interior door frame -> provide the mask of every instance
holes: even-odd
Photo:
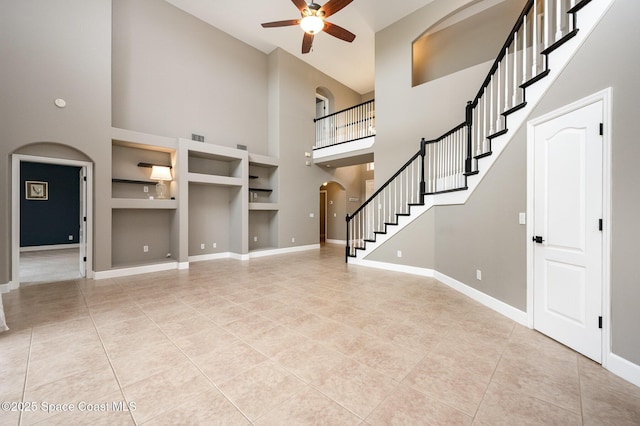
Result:
[[[611,354],[611,304],[610,300],[611,276],[611,230],[612,226],[611,215],[611,181],[611,133],[612,111],[611,107],[612,89],[608,88],[550,112],[527,122],[527,208],[526,237],[527,247],[526,251],[527,261],[527,327],[534,329],[534,245],[532,241],[535,223],[534,204],[534,186],[535,130],[537,126],[597,102],[602,102],[603,108],[603,159],[603,212],[602,283],[602,366],[606,368]]]
[[[320,189],[319,194],[320,200],[321,202],[324,194],[324,215],[320,215],[319,221],[324,221],[324,232],[325,230],[324,238],[324,243],[326,243],[328,239],[328,210],[327,212],[328,204],[328,193],[326,189]],[[321,235],[320,233],[319,238],[321,238],[322,234]]]
[[[12,154],[12,199],[11,203],[12,219],[11,245],[12,253],[12,278],[10,290],[19,288],[20,284],[20,276],[19,272],[20,260],[20,195],[21,191],[20,172],[22,162],[30,162],[68,166],[80,167],[84,168],[87,181],[86,199],[84,201],[86,208],[87,217],[85,237],[86,256],[87,260],[85,265],[86,271],[85,278],[94,278],[93,262],[93,163],[84,161],[47,157],[19,154]]]

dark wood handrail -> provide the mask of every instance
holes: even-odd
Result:
[[[347,223],[366,206],[399,175],[418,157],[422,155],[422,149],[415,154],[391,177],[376,191],[370,196],[368,200],[364,203],[351,215],[347,215]]]
[[[325,119],[338,114],[360,107],[370,103],[374,103],[376,99],[372,99],[372,100],[364,102],[348,108],[327,115],[319,118],[314,118],[314,123],[321,120]]]

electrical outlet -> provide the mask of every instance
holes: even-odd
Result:
[[[143,248],[143,252],[145,252],[145,253],[149,251],[149,247],[148,245],[144,245]]]
[[[253,239],[254,242],[257,242],[258,241],[258,237],[256,236],[254,236]]]
[[[310,218],[314,218],[315,217],[314,213],[310,213],[309,216]]]
[[[214,242],[213,244],[213,248],[217,248],[217,243]]]
[[[68,235],[68,239],[69,241],[73,241],[73,237],[74,239],[73,235]]]
[[[143,191],[144,193],[148,193],[149,191],[149,187],[147,186],[143,186]]]
[[[291,240],[292,243],[295,243],[295,237],[292,237]]]
[[[336,217],[337,217],[337,213],[334,213],[333,216]]]
[[[401,250],[397,250],[397,257],[400,258],[402,257],[402,252]]]
[[[201,243],[200,247],[201,249],[205,249],[205,244],[203,243]]]
[[[476,278],[477,280],[481,280],[482,279],[482,275],[481,270],[476,270]]]

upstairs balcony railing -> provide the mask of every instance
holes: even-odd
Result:
[[[373,136],[375,135],[375,101],[371,100],[341,111],[336,112],[323,117],[314,119],[316,127],[316,144],[314,149],[320,149]]]

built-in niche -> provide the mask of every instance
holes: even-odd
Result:
[[[412,43],[412,86],[416,86],[492,60],[496,58],[502,45],[505,41],[505,34],[509,33],[513,24],[525,5],[522,0],[505,0],[498,3],[494,2],[484,2],[473,5],[440,22],[428,29]],[[496,4],[487,8],[487,4]]]

